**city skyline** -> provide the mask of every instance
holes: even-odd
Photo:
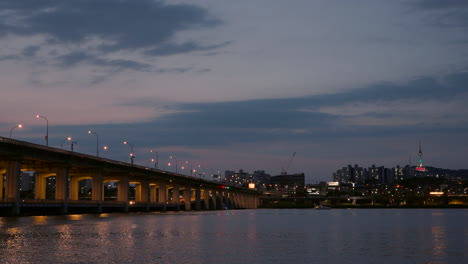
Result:
[[[211,170],[263,170],[278,176],[296,152],[288,173],[305,173],[307,183],[330,179],[330,174],[346,164],[381,164],[387,167],[407,163],[409,154],[416,161],[419,141],[424,145],[424,165],[454,169],[466,169],[468,120],[467,55],[468,2],[460,1],[318,1],[251,1],[247,3],[209,0],[199,1],[17,1],[7,0],[0,3],[0,76],[2,80],[0,132],[3,136],[45,145],[46,122],[35,115],[48,118],[48,145],[59,148],[64,139],[73,138],[75,151],[129,162],[129,148],[123,141],[134,144],[135,162],[144,165],[158,152],[162,170],[172,154]],[[96,137],[87,131],[97,132],[100,146],[96,149]],[[20,123],[24,127],[11,129]]]

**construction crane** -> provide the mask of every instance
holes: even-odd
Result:
[[[289,169],[296,154],[296,152],[294,152],[291,157],[287,165],[286,169],[282,168],[281,176],[282,175],[287,175],[287,173]]]

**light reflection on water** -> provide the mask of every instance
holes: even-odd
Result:
[[[427,263],[433,264],[446,263],[468,263],[468,227],[464,224],[468,218],[468,210],[441,210],[409,209],[313,210],[285,209],[281,210],[251,210],[163,213],[82,215],[0,218],[0,263],[64,263],[68,264],[101,263],[299,263]]]

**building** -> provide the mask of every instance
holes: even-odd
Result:
[[[225,176],[223,182],[230,186],[247,187],[249,183],[255,183],[254,180],[254,175],[243,171],[241,168],[238,172],[230,171],[225,171]]]
[[[272,176],[270,179],[270,185],[272,185],[274,189],[282,192],[291,196],[303,191],[304,191],[305,185],[305,177],[304,173],[300,173],[298,174],[283,174],[276,176]]]
[[[365,182],[368,178],[368,170],[365,168],[360,167],[356,164],[353,166],[349,165],[346,167],[344,167],[340,170],[333,174],[333,180],[334,182],[345,183],[349,183],[364,184]]]

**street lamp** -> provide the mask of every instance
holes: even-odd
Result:
[[[10,133],[10,140],[12,137],[12,131],[16,128],[22,128],[22,124],[19,124],[11,128]]]
[[[96,157],[99,157],[99,139],[98,134],[90,130],[89,129],[88,134],[94,134],[96,137]]]
[[[170,158],[175,160],[176,164],[176,171],[174,172],[178,173],[178,163],[176,158],[175,155],[174,156],[170,156]],[[170,167],[170,162],[169,165]]]
[[[64,142],[68,140],[69,141],[73,140],[72,139],[71,137],[68,137],[64,139],[61,143],[61,149],[63,149],[63,146]]]
[[[46,146],[48,146],[48,119],[44,116],[38,114],[37,113],[36,118],[41,118],[45,120],[46,120],[46,134],[45,138],[46,142]]]
[[[73,153],[74,149],[74,145],[78,144],[77,143],[77,141],[72,141],[71,144],[71,150]]]
[[[124,141],[123,144],[129,145],[131,150],[130,156],[131,158],[131,162],[132,166],[134,164],[134,160],[135,156],[133,150],[133,144],[129,143],[128,141]]]
[[[196,177],[198,172],[198,175],[201,179],[202,177],[204,178],[205,173],[203,168],[202,170],[202,166],[201,164],[197,164],[199,165],[196,165],[196,169],[193,169],[193,172]]]
[[[193,168],[193,164],[191,162],[187,161],[185,161],[185,164],[190,164],[190,176],[193,176],[193,172],[194,172]]]
[[[159,163],[158,156],[158,152],[151,149],[150,151],[151,153],[155,153],[156,155],[156,159],[151,159],[152,162],[155,162],[154,165],[157,170],[158,168]]]

